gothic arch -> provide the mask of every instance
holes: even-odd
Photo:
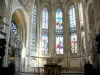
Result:
[[[87,49],[88,47],[88,55],[87,53],[88,57],[87,59],[89,59],[89,55],[92,59],[92,63],[93,62],[95,61],[93,60],[95,56],[96,51],[95,53],[94,41],[96,32],[95,23],[95,18],[94,14],[95,16],[94,11],[94,7],[93,0],[89,0],[86,5],[85,13],[86,19],[85,17],[86,21],[86,25],[87,35],[88,45]]]
[[[72,5],[76,6],[75,5],[74,1],[70,0],[68,3],[67,1],[65,5],[67,6],[65,6],[68,11],[70,9],[68,8]]]
[[[70,25],[69,14],[70,6],[72,6],[72,4],[75,8],[75,4],[73,0],[71,0],[67,3],[66,4],[65,9],[65,13],[68,15],[65,17],[67,22],[66,21],[66,25],[67,31],[66,31],[68,35],[68,39],[67,44],[71,45],[71,38],[69,37],[70,35]],[[71,53],[71,46],[69,46],[68,48],[67,46],[68,53]],[[76,14],[76,9],[75,12]]]
[[[71,5],[74,5],[75,8],[75,4],[74,1],[71,1],[66,4],[65,12],[66,12],[68,16],[69,11]],[[69,23],[69,15],[68,17],[67,15],[68,22],[68,26],[70,26]],[[76,12],[76,11],[75,10],[75,12]]]
[[[63,6],[61,2],[54,2],[53,6],[54,4],[55,6],[51,8],[54,10],[51,10],[55,13],[57,8],[59,8],[63,11],[64,11]]]
[[[55,7],[53,7],[52,8],[52,13],[55,17],[56,15],[56,9],[59,8],[61,9],[63,14],[64,14],[64,11],[62,3],[58,1],[59,2],[54,2],[53,6]],[[56,21],[54,19],[54,21],[56,25]],[[55,6],[54,5],[55,3]],[[64,15],[63,16],[64,18]]]
[[[89,13],[88,15],[89,9],[89,5],[93,3],[93,0],[88,0],[90,1],[86,2],[87,3],[85,9],[86,7],[85,12],[86,19],[85,17],[86,21],[86,23],[87,27],[86,25],[87,31],[88,34],[90,32],[89,23]],[[89,40],[89,37],[88,38]]]
[[[42,2],[41,9],[41,13],[42,11],[42,10],[45,6],[47,8],[48,12],[48,19],[52,19],[49,17],[51,17],[52,9],[51,11],[51,6],[49,2],[44,2],[43,4]],[[49,23],[48,22],[48,24],[49,24]]]
[[[48,9],[48,13],[51,14],[51,6],[49,2],[43,2],[41,5],[41,12],[43,8],[46,7]]]
[[[46,8],[50,9],[50,3],[48,2],[43,2],[41,6],[43,8],[44,7],[48,7]]]
[[[22,9],[17,9],[13,12],[12,17],[12,19],[14,19],[18,26],[17,25],[18,29],[18,35],[20,35],[22,40],[23,40],[23,46],[26,47],[27,33],[27,26],[25,17],[24,12]]]
[[[89,45],[90,37],[91,37],[90,34],[89,21],[89,13],[88,15],[89,9],[89,5],[93,3],[93,0],[89,0],[84,2],[84,6],[85,10],[84,8],[85,16],[85,23],[86,33],[86,37],[88,38],[86,38],[88,42],[87,41],[87,45]],[[87,46],[88,51],[89,50],[89,46]]]

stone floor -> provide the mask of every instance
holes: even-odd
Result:
[[[43,74],[39,74],[27,73],[21,73],[21,75],[41,75]],[[83,75],[85,74],[75,73],[68,73],[67,75]],[[62,75],[66,75],[67,74],[60,74]]]

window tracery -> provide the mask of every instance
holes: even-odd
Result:
[[[47,7],[44,7],[42,10],[42,52],[43,54],[47,54],[48,52],[48,11]]]
[[[76,26],[76,21],[75,8],[73,5],[71,5],[69,11],[69,15],[70,27],[70,32],[71,44],[71,52],[73,53],[77,53],[77,39]]]
[[[36,26],[37,28],[36,24],[37,14],[37,10],[36,5],[34,5],[33,10],[32,18],[32,22],[31,35],[31,54],[33,54],[36,50]]]
[[[56,14],[56,53],[59,54],[63,54],[63,23],[62,10],[58,8],[57,7]]]

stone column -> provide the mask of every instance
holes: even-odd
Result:
[[[86,51],[86,56],[88,59],[88,53],[87,55],[88,52],[87,51],[89,50],[89,46],[87,32],[88,34],[87,28],[86,17],[85,12],[86,14],[86,4],[84,0],[83,5],[83,15],[84,25],[85,37],[86,50],[85,53]]]
[[[41,6],[40,1],[37,1],[37,20],[36,18],[37,24],[37,33],[36,34],[37,36],[36,41],[37,39],[36,46],[36,51],[37,57],[38,57],[41,50],[41,23],[42,25],[41,21],[42,23],[41,16],[42,12],[41,11]],[[39,63],[38,66],[36,67],[39,67]],[[36,62],[36,64],[37,64],[37,63]]]
[[[28,41],[27,46],[27,50],[28,60],[26,61],[27,63],[27,71],[29,71],[30,64],[31,54],[31,44],[32,34],[31,36],[32,32],[32,19],[33,15],[32,17],[33,14],[31,10],[31,13],[29,17],[30,17],[29,20],[30,18],[29,25],[30,25],[28,30],[28,34],[27,43]]]
[[[80,62],[80,70],[81,68],[81,33],[80,24],[79,11],[79,0],[75,0],[75,4],[76,12],[76,27],[77,39],[77,48],[78,50],[77,55],[78,55],[80,59],[79,58]]]
[[[52,54],[53,46],[52,48],[53,37],[52,32],[53,34],[53,30],[52,17],[52,9],[53,8],[49,7],[51,9],[47,9],[49,10],[48,13],[48,53],[50,57]]]
[[[75,0],[75,4],[76,16],[76,26],[77,38],[77,43],[78,55],[80,55],[80,46],[81,42],[80,44],[81,40],[81,35],[80,24],[79,13],[78,2],[79,4],[78,0]]]
[[[56,13],[56,9],[52,6],[54,6],[54,4],[51,5],[52,7],[51,6],[52,10],[52,22],[51,26],[52,30],[51,28],[52,32],[51,30],[52,36],[51,38],[52,40],[51,39],[52,43],[51,46],[52,44],[51,48],[52,54],[55,55],[56,53],[56,27],[55,29],[56,25],[56,19],[55,21]]]
[[[9,26],[6,27],[6,34],[7,32],[6,39],[7,43],[6,44],[5,56],[4,57],[3,67],[7,67],[8,65],[8,55],[9,43],[10,31],[11,19],[11,14],[12,4],[13,0],[9,0],[8,2],[8,6],[7,7],[5,17],[6,15],[7,21],[6,22]]]
[[[68,67],[68,56],[70,51],[69,52],[70,48],[70,44],[71,46],[70,41],[71,41],[70,38],[70,29],[69,18],[69,14],[68,16],[69,12],[69,7],[67,5],[67,9],[65,6],[64,9],[63,16],[64,20],[63,23],[64,21],[63,25],[64,23],[63,29],[64,27],[64,41],[63,39],[64,43],[64,53],[66,57],[66,61],[65,61],[67,64],[64,66]]]
[[[27,42],[28,40],[27,46],[27,50],[28,56],[27,59],[28,57],[27,62],[27,71],[29,71],[30,64],[31,56],[31,44],[32,34],[31,36],[32,32],[32,20],[33,22],[32,17],[34,19],[32,15],[33,15],[33,6],[35,6],[35,0],[32,1],[34,2],[32,2],[30,7],[31,7],[30,15],[28,16],[30,17],[29,20],[30,18],[29,25],[30,25],[29,28],[28,39]],[[37,29],[37,28],[36,27],[36,29]],[[36,37],[37,37],[37,36],[36,35]],[[35,43],[36,45],[36,42]],[[36,48],[36,47],[35,46],[35,48]]]

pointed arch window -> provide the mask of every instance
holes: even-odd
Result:
[[[44,7],[42,10],[42,46],[41,44],[42,48],[42,52],[43,54],[47,54],[48,52],[48,11],[47,7]]]
[[[63,54],[63,24],[62,23],[63,19],[62,14],[62,10],[59,8],[57,8],[56,11],[56,53],[59,54]]]
[[[34,5],[33,10],[32,14],[33,12],[32,17],[32,21],[31,34],[31,54],[33,54],[36,50],[36,18],[37,12],[36,5]]]
[[[70,26],[70,32],[71,44],[71,52],[73,53],[77,53],[77,39],[76,26],[76,21],[75,8],[73,5],[71,5],[69,10],[69,14]]]

